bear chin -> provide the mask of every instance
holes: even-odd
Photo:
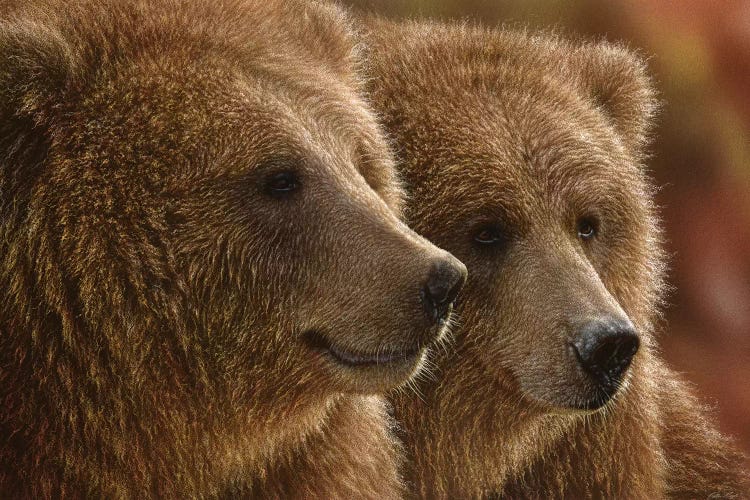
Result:
[[[521,388],[524,396],[539,406],[546,408],[547,412],[554,414],[587,414],[596,413],[611,405],[625,394],[632,374],[628,371],[620,381],[606,387],[588,381],[574,392],[567,394],[556,394],[545,391],[537,391],[532,388]]]

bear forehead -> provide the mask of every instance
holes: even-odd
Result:
[[[170,67],[162,62],[144,59],[121,65],[116,72],[96,80],[97,84],[65,98],[64,111],[55,127],[55,141],[50,151],[50,163],[58,182],[74,189],[81,183],[91,186],[142,185],[181,190],[184,184],[197,185],[218,177],[240,181],[244,175],[275,165],[316,172],[351,187],[360,184],[355,180],[357,170],[394,210],[399,210],[401,197],[389,151],[373,117],[353,90],[333,79],[321,88],[312,79],[307,81],[285,80],[269,71],[246,73],[216,61],[196,67]],[[138,176],[121,176],[115,172],[139,172]],[[93,179],[107,180],[106,184],[90,184]]]
[[[293,120],[323,130],[351,129],[351,134],[339,134],[342,138],[376,130],[375,121],[357,94],[349,87],[339,81],[308,75],[304,78],[290,78],[258,67],[245,71],[215,59],[204,64],[171,66],[168,61],[128,61],[109,71],[100,73],[93,84],[67,92],[62,107],[83,121],[115,122],[129,116],[134,121],[141,120],[145,134],[151,133],[148,127],[162,121],[171,121],[185,129],[222,123],[229,129],[237,127],[255,128],[263,136],[274,123],[288,130]]]
[[[527,47],[530,55],[525,57],[494,50],[481,51],[473,46],[474,38],[461,38],[459,44],[447,44],[438,37],[431,37],[426,42],[419,41],[416,48],[397,51],[395,57],[404,58],[403,64],[410,64],[407,69],[390,81],[381,81],[375,93],[385,93],[386,115],[398,124],[396,131],[404,136],[405,143],[417,148],[425,144],[430,146],[429,155],[449,163],[457,158],[508,159],[514,162],[517,155],[532,158],[555,156],[574,159],[581,157],[606,169],[611,165],[615,169],[634,167],[635,159],[627,149],[610,121],[595,101],[573,82],[569,71],[553,64],[551,48],[533,57],[540,47]],[[439,49],[445,50],[445,57],[434,64],[416,63],[421,57],[434,62]],[[527,39],[523,37],[510,38],[516,44]],[[388,68],[381,68],[381,72],[390,75]],[[546,164],[565,164],[546,160]]]
[[[276,104],[291,96],[307,116],[326,107],[323,121],[373,124],[358,101],[352,40],[342,13],[313,2],[270,0],[198,0],[176,4],[168,1],[126,0],[80,0],[61,9],[58,0],[36,0],[27,3],[10,4],[0,27],[3,41],[19,47],[9,49],[19,53],[19,64],[9,84],[15,84],[30,108],[44,110],[65,108],[69,113],[79,106],[92,108],[94,112],[113,112],[119,103],[157,110],[173,102],[183,112],[210,107],[222,107],[237,91],[237,82],[244,80],[251,91],[278,97]],[[211,97],[198,95],[204,90]]]
[[[159,0],[78,0],[69,4],[56,0],[35,0],[27,2],[7,2],[4,6],[4,22],[10,30],[31,31],[39,39],[55,40],[83,66],[104,66],[121,59],[133,59],[150,52],[198,61],[206,55],[220,56],[236,60],[274,61],[277,68],[304,62],[335,71],[345,68],[345,73],[353,73],[354,40],[347,21],[341,12],[318,3],[293,0],[194,0],[176,3]]]
[[[421,131],[421,136],[434,146],[446,138],[445,134],[465,134],[473,142],[480,131],[485,133],[487,138],[500,138],[518,143],[544,140],[544,136],[573,134],[596,149],[601,146],[610,157],[616,157],[624,163],[634,163],[636,152],[630,151],[598,101],[583,83],[585,62],[574,56],[579,47],[552,34],[534,36],[524,32],[482,29],[465,25],[448,26],[428,23],[414,23],[396,33],[405,40],[379,42],[386,47],[396,45],[398,50],[376,52],[376,74],[388,76],[379,80],[375,91],[393,119],[416,131],[429,120],[436,132]],[[384,31],[377,36],[387,39],[397,36]]]
[[[614,174],[630,173],[637,174],[638,166],[628,155],[608,125],[606,118],[593,109],[574,100],[565,105],[564,96],[549,101],[538,95],[527,99],[521,94],[479,92],[452,98],[452,102],[442,101],[442,110],[430,109],[429,104],[404,119],[409,121],[401,131],[409,150],[417,152],[425,149],[430,162],[426,165],[466,175],[466,169],[479,164],[485,169],[496,169],[492,174],[510,184],[515,178],[556,183],[568,176],[606,178]]]
[[[353,155],[353,149],[385,149],[385,143],[379,133],[375,120],[354,89],[341,80],[314,68],[301,67],[295,75],[261,64],[238,65],[222,56],[194,60],[156,50],[142,52],[97,69],[92,77],[79,85],[69,85],[61,94],[56,108],[62,111],[56,123],[56,144],[75,144],[71,151],[87,150],[103,155],[125,150],[132,156],[133,152],[167,151],[181,148],[194,149],[210,145],[228,155],[257,151],[261,155],[263,147],[288,148],[289,152],[303,154],[305,146],[313,143],[338,155]],[[132,151],[137,142],[139,151]]]
[[[566,105],[563,96],[548,106],[544,98],[525,99],[521,97],[509,98],[507,94],[479,92],[450,97],[450,111],[437,112],[424,109],[414,115],[406,129],[402,129],[407,159],[419,167],[406,170],[407,181],[418,191],[430,194],[419,198],[444,205],[446,200],[451,200],[449,219],[461,219],[500,215],[505,219],[512,218],[520,224],[534,213],[545,213],[553,207],[564,212],[572,207],[626,207],[638,202],[643,183],[640,167],[628,157],[614,135],[606,127],[606,121],[593,110],[573,101]]]
[[[60,178],[74,184],[95,177],[109,178],[117,171],[141,172],[139,177],[123,177],[129,184],[150,183],[179,185],[191,179],[212,178],[217,175],[242,176],[272,161],[295,168],[302,166],[348,178],[358,168],[363,168],[359,155],[368,153],[379,160],[368,163],[367,168],[387,178],[392,166],[378,149],[385,146],[374,125],[359,116],[362,112],[338,96],[311,98],[297,95],[293,98],[266,88],[265,84],[241,79],[230,84],[229,80],[189,81],[163,83],[153,76],[112,86],[107,85],[77,103],[72,100],[67,103],[72,109],[57,126],[50,157]],[[81,175],[64,175],[73,171]]]

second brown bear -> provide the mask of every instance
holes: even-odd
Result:
[[[394,396],[395,411],[411,461],[406,475],[419,497],[430,498],[473,498],[487,495],[539,498],[580,498],[739,497],[749,493],[742,455],[715,428],[705,410],[684,382],[659,360],[653,332],[662,293],[663,264],[658,217],[652,202],[653,188],[643,164],[643,149],[657,101],[641,60],[625,48],[605,43],[572,43],[553,36],[425,23],[398,24],[371,19],[372,97],[395,144],[410,197],[405,216],[415,230],[460,258],[469,268],[469,282],[459,301],[460,318],[453,346],[435,360],[434,377],[419,384],[420,397],[404,393]]]

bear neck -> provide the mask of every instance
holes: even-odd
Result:
[[[407,454],[406,479],[421,497],[481,497],[503,493],[512,497],[521,497],[529,491],[546,492],[550,495],[605,492],[631,494],[635,483],[644,498],[662,492],[663,482],[661,475],[663,460],[659,445],[659,433],[655,426],[659,418],[653,399],[652,356],[646,352],[634,366],[629,387],[608,410],[586,415],[577,413],[551,413],[524,402],[510,376],[504,379],[480,369],[481,364],[458,346],[455,352],[437,361],[439,380],[420,385],[421,398],[404,392],[393,397],[396,418],[403,426],[402,437]]]
[[[523,470],[507,477],[501,488],[494,490],[504,497],[516,498],[529,491],[539,492],[543,495],[570,498],[623,498],[646,499],[663,497],[665,490],[666,461],[662,445],[663,420],[661,406],[658,401],[659,385],[663,380],[658,376],[659,362],[651,353],[644,349],[633,365],[628,388],[606,407],[597,412],[575,420],[574,425],[547,446],[543,454],[536,456]]]

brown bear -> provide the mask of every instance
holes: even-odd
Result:
[[[653,333],[663,290],[664,261],[652,186],[644,165],[646,138],[658,102],[641,58],[615,43],[568,42],[557,35],[421,22],[396,23],[369,18],[370,93],[397,150],[409,199],[404,216],[412,228],[465,262],[470,278],[457,303],[458,324],[451,347],[436,357],[431,376],[418,383],[419,397],[401,392],[392,397],[410,461],[406,473],[416,496],[427,498],[471,498],[494,496],[517,498],[584,498],[737,497],[749,494],[742,455],[715,429],[707,413],[683,381],[660,361]]]
[[[76,0],[3,1],[0,20],[0,370],[0,498],[167,497],[397,497],[400,493],[399,452],[382,399],[374,395],[407,381],[422,365],[426,348],[440,338],[466,271],[462,263],[409,230],[397,217],[402,198],[387,146],[362,99],[353,34],[341,10],[314,2],[271,0]]]

